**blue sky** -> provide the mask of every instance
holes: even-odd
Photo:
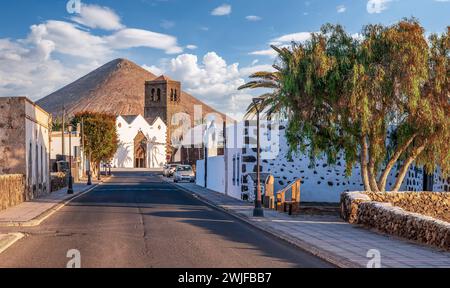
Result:
[[[38,1],[17,0],[2,2],[0,14],[0,96],[25,95],[35,100],[48,94],[112,59],[120,57],[127,58],[157,74],[164,73],[182,81],[184,89],[217,108],[239,119],[253,96],[247,92],[237,92],[235,88],[244,83],[251,71],[269,69],[274,60],[269,50],[269,43],[285,44],[292,40],[304,40],[310,32],[316,31],[326,22],[343,24],[350,33],[358,33],[364,24],[375,23],[392,24],[404,17],[414,16],[419,19],[428,33],[443,32],[450,23],[450,0],[230,0],[226,1],[212,0],[81,0],[81,13],[70,14],[66,7],[68,0],[44,0]]]

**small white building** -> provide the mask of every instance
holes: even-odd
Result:
[[[50,160],[57,160],[63,156],[62,142],[62,138],[61,131],[53,131],[51,134],[51,147]],[[71,149],[71,157],[80,157],[81,143],[81,139],[80,134],[75,130],[71,135],[70,139]],[[69,132],[66,131],[64,137],[64,156],[69,157]]]
[[[67,130],[64,134],[64,152],[62,146],[62,135],[61,131],[53,131],[51,134],[51,145],[50,158],[51,168],[52,172],[56,172],[56,165],[57,161],[65,160],[68,161],[71,154],[73,163],[72,164],[73,166],[72,175],[77,182],[81,178],[86,176],[87,160],[82,150],[81,136],[80,131],[76,130],[70,133]],[[71,144],[71,147],[68,146]]]
[[[159,117],[151,124],[146,121],[142,115],[129,115],[127,116],[118,116],[116,121],[119,144],[118,150],[113,160],[112,164],[114,168],[162,168],[166,162],[166,144],[167,126]]]

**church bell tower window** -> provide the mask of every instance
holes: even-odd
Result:
[[[160,102],[161,100],[161,89],[158,88],[157,93],[157,100],[155,101]]]

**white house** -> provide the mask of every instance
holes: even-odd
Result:
[[[162,168],[166,161],[166,144],[167,126],[159,117],[150,125],[142,115],[128,115],[126,116],[118,116],[116,122],[119,141],[119,147],[112,164],[114,168]]]

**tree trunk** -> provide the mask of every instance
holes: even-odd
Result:
[[[371,191],[370,185],[369,182],[369,177],[368,172],[367,161],[368,147],[367,142],[366,135],[363,135],[361,141],[361,160],[360,158],[361,166],[361,173],[362,179],[364,186],[365,191]]]
[[[399,176],[398,176],[395,184],[392,190],[394,192],[398,192],[401,188],[401,186],[411,165],[415,160],[423,151],[427,144],[427,140],[424,144],[419,147],[416,148],[411,155],[407,158],[403,164],[403,165],[399,172]]]
[[[411,144],[415,138],[416,138],[417,134],[414,134],[403,146],[399,147],[395,153],[391,158],[383,172],[383,173],[380,178],[378,184],[378,188],[379,188],[381,192],[385,192],[386,190],[387,179],[392,169],[395,165],[401,156]]]
[[[101,164],[99,161],[97,164],[97,171],[98,169],[97,176],[97,180],[99,180],[100,182],[101,178]]]
[[[368,174],[369,178],[369,183],[372,191],[375,192],[379,192],[378,185],[377,185],[375,169],[375,162],[372,155],[373,155],[372,149],[372,145],[370,145],[369,152]]]

